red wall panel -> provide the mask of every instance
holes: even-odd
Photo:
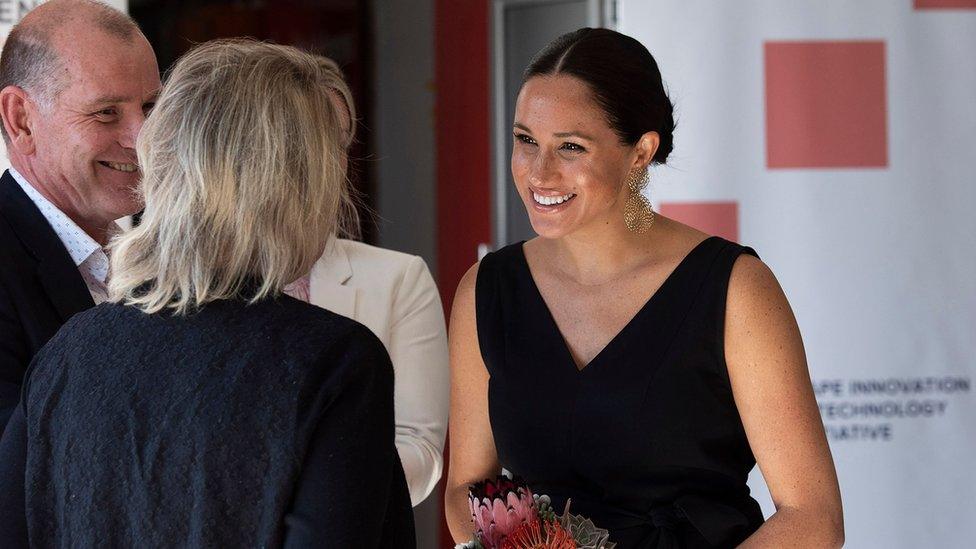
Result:
[[[435,0],[435,78],[436,94],[435,109],[437,184],[437,277],[444,307],[449,314],[456,287],[464,273],[477,259],[477,244],[491,242],[490,166],[490,143],[489,0]],[[455,546],[442,517],[440,546],[449,549]],[[443,502],[443,480],[438,494]]]
[[[463,274],[477,259],[477,244],[491,242],[490,205],[489,52],[489,2],[485,0],[437,0],[435,21],[436,29],[435,43],[437,187],[438,281],[445,307],[449,310],[456,286]]]

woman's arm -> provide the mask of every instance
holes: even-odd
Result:
[[[410,262],[396,291],[389,340],[389,352],[395,371],[396,444],[406,477],[412,504],[417,505],[429,495],[440,479],[443,467],[443,454],[447,425],[449,401],[449,373],[447,340],[443,309],[436,285],[422,259],[414,256]]]
[[[488,373],[482,358],[478,341],[475,310],[475,286],[477,275],[477,264],[465,274],[459,285],[453,304],[450,322],[451,401],[449,430],[450,450],[448,476],[445,498],[445,513],[452,536],[457,543],[471,540],[474,529],[468,504],[468,486],[486,478],[494,478],[500,471],[498,460],[488,416]]]
[[[730,278],[725,329],[725,353],[734,397],[750,444],[776,507],[776,512],[765,524],[743,543],[741,547],[840,547],[843,543],[843,518],[838,481],[810,381],[802,342],[794,315],[781,288],[769,268],[755,257],[742,255],[735,264]]]
[[[394,447],[393,380],[392,367],[383,345],[364,327],[360,327],[328,353],[324,368],[342,368],[342,378],[336,382],[337,387],[324,387],[326,402],[305,458],[292,506],[285,518],[285,548],[326,546],[368,548],[385,546],[390,521],[401,521],[409,531],[404,547],[413,547],[412,515],[406,488]]]

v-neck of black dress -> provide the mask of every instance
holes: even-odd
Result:
[[[524,241],[517,244],[522,263],[525,269],[525,274],[531,282],[536,297],[544,309],[551,324],[551,328],[562,340],[566,358],[568,362],[578,373],[582,373],[593,365],[598,364],[604,352],[615,344],[618,340],[626,338],[628,330],[635,324],[639,324],[643,315],[652,313],[648,311],[654,307],[657,296],[663,291],[667,291],[667,287],[672,280],[681,275],[680,271],[692,260],[694,255],[706,246],[708,241],[718,237],[709,237],[698,244],[683,257],[654,292],[649,296],[641,307],[634,315],[601,349],[591,360],[580,368],[573,357],[569,345],[561,331],[550,308],[536,282],[524,251]]]
[[[738,255],[755,251],[713,236],[691,250],[635,315],[584,368],[579,370],[533,278],[520,242],[487,255],[480,263],[476,287],[476,312],[479,346],[489,374],[488,405],[495,446],[503,468],[526,479],[535,492],[549,494],[558,510],[571,498],[573,511],[589,516],[598,525],[609,529],[618,547],[733,547],[763,523],[758,504],[750,497],[746,479],[755,462],[734,403],[724,356],[725,303],[730,272]]]

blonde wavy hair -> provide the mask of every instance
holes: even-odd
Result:
[[[281,292],[287,284],[308,273],[331,237],[350,225],[354,208],[342,162],[349,140],[340,127],[340,119],[331,98],[335,78],[319,57],[288,46],[237,39],[206,42],[180,58],[172,69],[154,109],[141,130],[136,147],[142,173],[141,192],[146,206],[140,224],[111,243],[110,300],[138,307],[149,314],[167,309],[182,315],[208,302],[242,296],[252,302]],[[352,113],[351,96],[346,100]]]
[[[326,88],[335,93],[342,102],[347,110],[350,121],[350,125],[349,132],[345,135],[346,139],[345,143],[347,148],[351,145],[355,135],[356,121],[356,110],[352,92],[346,81],[343,73],[337,63],[328,57],[316,55],[316,59],[322,72],[323,84]]]
[[[347,156],[355,138],[357,123],[357,113],[352,92],[341,69],[335,61],[325,56],[315,55],[322,72],[323,85],[340,99],[348,115],[349,121],[349,131],[343,134],[343,142]],[[355,188],[350,185],[341,203],[340,225],[336,233],[342,237],[358,240],[361,236],[361,224],[360,211],[366,212],[367,220],[376,221],[372,219],[373,213],[363,200]]]

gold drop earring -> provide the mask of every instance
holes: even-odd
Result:
[[[654,212],[649,200],[642,193],[649,183],[649,176],[647,168],[638,168],[631,173],[628,179],[628,185],[630,193],[625,205],[625,222],[628,229],[638,234],[646,232],[654,221]]]

